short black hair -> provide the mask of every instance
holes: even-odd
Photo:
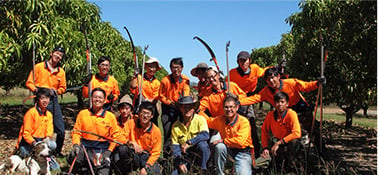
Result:
[[[170,66],[171,68],[172,64],[177,64],[182,66],[183,68],[183,62],[182,57],[176,57],[178,58],[173,58],[170,62]]]
[[[43,95],[50,98],[52,96],[51,91],[50,89],[46,88],[38,88],[38,91],[36,93],[35,101],[38,101],[41,97]]]
[[[102,64],[101,63],[105,61],[109,61],[110,64],[110,58],[107,56],[102,56],[98,59],[97,64],[98,65]]]
[[[104,98],[106,98],[106,93],[102,88],[96,87],[98,88],[94,88],[91,93],[91,95],[92,97],[95,91],[100,91],[104,94]]]
[[[273,67],[268,69],[264,72],[264,78],[265,80],[269,77],[267,76],[278,76],[279,74],[279,72],[277,68]]]
[[[274,96],[274,102],[277,102],[281,99],[285,99],[288,103],[289,101],[289,97],[287,93],[281,91],[277,92]]]
[[[65,55],[65,49],[64,48],[60,46],[56,46],[53,50],[52,52],[58,51],[64,54],[62,55]]]
[[[153,103],[148,101],[145,101],[141,103],[139,107],[139,112],[143,109],[145,109],[151,111],[153,116],[155,115],[156,109],[155,109],[156,107]]]

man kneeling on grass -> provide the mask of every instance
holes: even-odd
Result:
[[[207,123],[205,118],[195,113],[199,106],[199,102],[194,100],[191,96],[184,96],[178,99],[178,107],[181,113],[179,120],[174,123],[172,127],[172,149],[174,158],[175,170],[171,173],[175,175],[178,174],[178,170],[182,173],[187,173],[191,174],[191,171],[188,170],[192,166],[191,162],[195,162],[200,165],[200,171],[206,172],[207,167],[206,166],[208,160],[210,156],[210,150],[209,146],[207,142],[209,138],[209,131]]]
[[[296,112],[288,107],[289,97],[285,92],[279,92],[274,95],[275,106],[276,110],[269,112],[266,117],[263,123],[262,128],[261,135],[263,150],[262,155],[261,153],[262,158],[269,159],[271,153],[275,157],[276,165],[280,167],[283,160],[287,160],[285,162],[289,163],[288,165],[284,165],[287,169],[291,166],[290,164],[294,157],[298,151],[300,144],[299,139],[301,136],[301,129]],[[270,141],[272,146],[269,150],[268,146]],[[269,133],[272,133],[273,138],[269,138]]]
[[[216,166],[216,173],[222,175],[224,174],[224,166],[227,160],[227,156],[230,155],[235,161],[234,167],[235,171],[235,174],[242,175],[252,175],[252,159],[251,155],[253,152],[253,147],[251,135],[251,127],[249,122],[247,118],[236,113],[239,108],[238,99],[235,95],[231,94],[227,94],[223,102],[224,115],[216,117],[207,117],[208,128],[217,129],[220,134],[221,138],[214,140],[211,144],[215,147],[214,154],[214,162]]]
[[[161,131],[155,124],[151,122],[155,112],[155,105],[151,102],[146,101],[141,103],[139,107],[139,114],[138,118],[128,120],[121,131],[120,140],[125,145],[122,145],[118,148],[120,160],[116,161],[116,165],[119,171],[123,174],[127,174],[135,170],[140,169],[139,175],[154,174],[160,174],[160,169],[157,160],[160,156],[162,143],[161,142]]]

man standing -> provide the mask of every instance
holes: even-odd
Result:
[[[55,155],[60,157],[64,155],[61,154],[65,136],[64,122],[60,106],[58,102],[58,95],[63,94],[66,90],[66,78],[65,71],[59,66],[60,60],[64,57],[65,51],[62,47],[56,46],[50,55],[50,59],[46,61],[36,64],[34,70],[30,72],[28,78],[26,82],[26,87],[34,93],[37,93],[39,88],[45,88],[50,89],[52,95],[50,99],[50,102],[47,108],[53,115],[54,132],[58,133],[57,134],[56,140],[57,146],[55,151]]]
[[[179,112],[176,108],[176,104],[180,96],[189,96],[190,92],[189,79],[187,76],[181,74],[183,67],[183,62],[181,57],[178,58],[173,58],[170,62],[170,68],[172,73],[161,80],[161,84],[159,92],[159,98],[162,103],[162,114],[161,118],[164,130],[164,153],[166,157],[170,153],[171,139],[171,127],[173,123],[177,120],[177,116]]]
[[[251,128],[249,123],[247,119],[243,116],[236,114],[239,107],[237,96],[232,95],[228,95],[223,102],[224,115],[216,117],[207,117],[207,121],[209,128],[216,129],[220,133],[221,139],[215,140],[210,143],[215,146],[214,158],[214,162],[216,166],[217,175],[218,174],[224,175],[224,166],[227,160],[227,155],[229,155],[235,159],[235,174],[252,175],[252,159],[251,154],[253,154],[253,147],[251,135]]]
[[[206,172],[207,168],[207,162],[210,156],[210,151],[209,146],[207,142],[209,138],[209,130],[205,118],[195,113],[199,106],[199,102],[194,100],[191,96],[184,96],[179,99],[178,103],[178,107],[181,113],[180,118],[173,124],[172,129],[172,143],[175,171],[171,174],[179,174],[178,171],[185,174],[189,172],[189,168],[192,166],[190,162],[196,162],[200,167],[202,172]]]
[[[199,82],[197,84],[198,92],[198,96],[200,100],[203,96],[206,96],[210,94],[211,92],[211,87],[208,82],[206,78],[206,72],[208,68],[208,65],[205,63],[199,63],[196,67],[191,70],[191,75],[198,78],[199,80]]]
[[[138,110],[139,91],[139,87],[138,80],[142,81],[142,98],[144,98],[140,101],[148,101],[152,102],[156,105],[157,102],[159,98],[159,95],[160,81],[154,77],[155,73],[161,69],[159,62],[156,57],[150,57],[145,63],[146,74],[145,72],[142,80],[142,76],[139,74],[135,76],[134,77],[131,83],[130,88],[130,92],[134,94],[134,96],[137,96],[136,100],[134,102],[134,111]],[[158,112],[156,112],[154,118],[153,116],[152,122],[156,125],[158,125]]]
[[[160,170],[159,165],[157,161],[160,155],[162,143],[161,142],[161,133],[160,129],[156,125],[151,122],[151,120],[154,115],[155,111],[155,105],[151,102],[146,101],[141,103],[139,110],[139,114],[138,118],[129,120],[126,122],[124,127],[121,131],[121,134],[119,139],[121,143],[125,143],[118,148],[120,160],[117,160],[116,164],[118,169],[123,173],[121,174],[127,174],[134,170],[140,169],[139,175],[156,174],[160,174]]]
[[[98,87],[102,89],[106,92],[106,102],[104,106],[105,110],[111,110],[112,105],[113,101],[117,100],[120,93],[117,80],[112,76],[108,74],[110,69],[110,58],[105,56],[101,56],[98,60],[97,63],[99,72],[95,75],[89,74],[84,82],[83,91],[82,93],[85,98],[88,98],[89,89],[87,84],[91,83],[91,90]]]
[[[107,138],[114,140],[118,139],[119,135],[119,129],[116,118],[114,114],[104,109],[106,92],[100,88],[94,88],[91,94],[92,98],[92,108],[81,110],[77,116],[75,124],[72,133],[72,139],[73,149],[68,157],[68,161],[70,164],[76,159],[75,164],[73,168],[73,172],[81,174],[80,169],[84,167],[88,168],[87,159],[91,160],[91,164],[95,166],[95,171],[99,174],[111,174],[110,165],[110,155],[116,145],[115,143],[109,141]]]

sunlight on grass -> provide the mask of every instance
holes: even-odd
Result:
[[[22,88],[17,88],[13,89],[8,93],[10,94],[6,94],[5,90],[4,90],[0,88],[0,100],[1,98],[0,104],[5,105],[22,105],[22,103],[25,98],[30,96],[33,95],[29,90]],[[77,99],[75,95],[71,93],[65,93],[67,94],[59,95],[59,103],[68,103],[77,102]],[[34,100],[30,99],[28,100],[27,100],[25,104],[29,106],[31,106]]]

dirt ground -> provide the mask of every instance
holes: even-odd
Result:
[[[326,145],[326,151],[323,158],[319,159],[315,156],[309,159],[308,165],[310,170],[307,174],[377,174],[377,131],[373,128],[366,128],[355,126],[346,130],[343,123],[327,122],[323,122],[323,140]],[[19,129],[22,124],[23,116],[28,109],[22,106],[0,106],[0,162],[6,158],[14,149],[18,137]],[[75,104],[66,104],[61,105],[66,126],[66,137],[65,144],[63,148],[63,154],[68,154],[72,146],[70,135],[70,130],[72,129],[78,110]],[[256,111],[258,118],[258,125],[261,123],[267,111]],[[339,111],[336,109],[326,109],[324,113]],[[377,116],[376,111],[369,111],[369,115]]]

